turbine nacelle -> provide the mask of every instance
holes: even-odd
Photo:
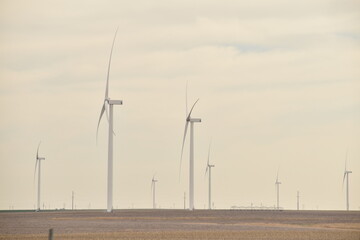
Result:
[[[121,100],[115,100],[107,99],[106,102],[107,100],[108,104],[113,105],[122,105],[123,103],[123,101]]]
[[[189,118],[191,117],[187,118],[187,121],[190,122],[201,122],[201,119],[199,118]]]

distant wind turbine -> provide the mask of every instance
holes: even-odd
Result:
[[[74,210],[74,191],[72,191],[72,210]]]
[[[108,144],[108,166],[107,199],[107,212],[112,212],[113,208],[113,133],[114,135],[113,126],[113,106],[116,105],[122,105],[122,100],[114,100],[110,99],[108,95],[109,87],[109,78],[111,62],[112,54],[115,41],[118,29],[117,29],[114,36],[110,54],[107,75],[107,80],[106,84],[105,97],[103,105],[101,111],[97,127],[97,137],[98,135],[98,131],[100,122],[103,115],[106,110],[106,116],[107,114],[107,108],[109,105],[109,116],[107,116],[109,125]]]
[[[205,176],[209,170],[209,190],[208,209],[211,209],[211,168],[214,167],[215,167],[215,165],[211,165],[209,162],[210,158],[210,154],[211,144],[210,142],[208,153],[207,168],[206,166]]]
[[[159,181],[155,179],[155,174],[152,179],[151,187],[153,198],[153,209],[156,209],[156,196],[155,198],[156,190],[155,192],[156,188],[155,190],[156,185],[156,181],[157,182]]]
[[[186,87],[186,113],[187,115],[182,145],[181,155],[180,162],[180,172],[181,170],[181,165],[184,146],[185,141],[189,122],[190,124],[190,154],[189,175],[189,210],[194,210],[194,139],[193,141],[194,136],[193,125],[197,122],[201,122],[201,118],[191,118],[191,114],[194,108],[194,107],[199,100],[199,99],[194,103],[189,113],[187,114],[187,89]]]
[[[346,179],[346,210],[349,211],[349,174],[353,172],[348,170],[347,169],[347,157],[348,153],[346,151],[345,167],[344,175],[343,180],[343,184],[344,186],[345,177]]]
[[[34,180],[35,182],[36,169],[38,165],[38,183],[37,200],[37,207],[36,211],[40,211],[40,201],[41,183],[41,161],[46,159],[43,157],[39,157],[39,148],[41,143],[40,141],[37,150],[36,157],[36,161],[34,175]]]
[[[278,171],[277,173],[276,182],[275,183],[277,191],[277,209],[279,210],[280,209],[279,200],[279,186],[281,183],[280,181],[279,183],[278,176]]]
[[[186,209],[186,192],[184,192],[184,209]]]
[[[300,199],[299,191],[297,191],[297,210],[299,210],[299,197]]]

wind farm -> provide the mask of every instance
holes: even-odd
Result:
[[[205,203],[203,210],[195,197],[196,182],[195,177],[199,171],[196,170],[195,151],[195,134],[194,123],[202,123],[202,119],[193,117],[192,114],[199,99],[194,102],[188,112],[188,81],[185,87],[185,102],[186,110],[185,127],[183,132],[180,158],[179,178],[181,175],[182,163],[188,131],[189,131],[188,192],[188,208],[186,208],[186,196],[184,192],[184,209],[174,203],[164,207],[157,203],[156,188],[158,181],[154,174],[151,180],[152,207],[134,207],[134,202],[129,209],[114,207],[113,199],[114,181],[114,117],[113,105],[123,105],[122,100],[114,100],[109,97],[110,83],[110,72],[114,47],[118,29],[116,29],[111,46],[107,69],[105,95],[98,120],[96,132],[96,145],[98,145],[99,129],[102,118],[105,113],[108,124],[106,210],[98,209],[90,210],[90,206],[77,208],[74,204],[74,193],[72,189],[70,208],[66,208],[65,201],[60,208],[52,208],[43,201],[41,209],[41,162],[46,159],[39,154],[41,141],[37,146],[34,179],[37,172],[37,196],[35,212],[30,214],[23,210],[13,212],[13,206],[9,211],[1,212],[4,227],[0,228],[0,238],[10,239],[19,234],[26,236],[31,234],[38,238],[45,237],[44,233],[45,229],[41,228],[29,231],[25,231],[15,226],[17,222],[24,220],[23,224],[30,224],[29,230],[34,223],[32,219],[36,218],[36,214],[43,216],[35,225],[44,225],[43,220],[51,224],[61,236],[88,236],[85,238],[107,238],[109,234],[119,237],[138,238],[140,233],[142,239],[148,239],[141,233],[157,238],[157,235],[151,236],[155,232],[162,232],[161,238],[168,239],[175,237],[179,229],[187,229],[180,232],[185,239],[192,239],[195,232],[202,231],[198,237],[206,239],[210,236],[208,232],[214,231],[213,224],[217,225],[215,233],[223,238],[244,237],[250,231],[260,234],[266,234],[267,239],[281,239],[282,233],[286,233],[286,237],[297,236],[301,230],[313,234],[313,239],[322,239],[329,235],[328,231],[336,233],[334,239],[339,239],[344,237],[355,238],[360,235],[360,211],[350,211],[349,174],[353,172],[348,169],[348,151],[346,154],[342,188],[346,183],[346,211],[300,211],[299,190],[297,194],[296,211],[282,207],[280,203],[280,189],[279,168],[277,172],[275,184],[276,200],[273,207],[261,204],[259,208],[251,202],[251,206],[243,207],[232,206],[228,208],[215,208],[215,203],[212,199],[212,168],[216,167],[211,162],[211,141],[208,147],[206,160],[205,177],[208,176],[207,207]],[[95,227],[91,230],[85,230],[96,221],[107,221],[111,219],[113,223],[106,223],[107,231],[103,231],[103,227]],[[119,224],[125,220],[129,229],[139,234],[125,234]],[[269,234],[269,231],[279,231],[279,234]],[[48,236],[53,235],[53,228],[51,228]],[[116,173],[122,173],[121,168],[117,168]],[[248,220],[253,217],[262,221]],[[333,218],[338,218],[337,222],[331,222]],[[322,216],[322,221],[314,220]],[[61,220],[52,223],[55,218]],[[291,194],[285,192],[281,195]],[[288,224],[288,220],[294,223]],[[193,225],[189,229],[188,224]],[[231,221],[225,220],[230,217]],[[133,225],[134,221],[139,223]],[[201,134],[198,139],[202,139]],[[72,229],[70,234],[68,229]],[[316,230],[316,234],[311,233]]]
[[[304,1],[291,3],[278,0],[242,2],[199,1],[195,4],[185,1],[145,1],[73,2],[66,0],[56,3],[35,0],[30,2],[4,1],[0,4],[0,110],[2,114],[0,121],[0,239],[160,239],[360,239],[360,127],[359,16],[359,3],[347,0],[342,4],[329,1]]]

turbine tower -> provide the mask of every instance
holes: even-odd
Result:
[[[36,211],[40,211],[40,201],[41,183],[41,161],[46,159],[43,157],[39,157],[39,148],[41,143],[40,141],[37,150],[36,157],[36,161],[34,175],[34,180],[35,182],[36,169],[38,166],[38,183],[37,200],[37,207]]]
[[[156,209],[156,200],[155,196],[156,190],[155,192],[156,182],[157,182],[159,181],[155,179],[155,174],[152,179],[151,190],[152,188],[153,202],[153,209]]]
[[[343,185],[346,177],[346,210],[349,211],[349,174],[353,172],[348,170],[347,169],[347,154],[346,152],[345,168],[343,180]]]
[[[300,199],[299,191],[297,191],[297,210],[299,210],[299,197]]]
[[[280,209],[279,200],[279,184],[280,186],[281,182],[279,182],[278,178],[278,174],[277,172],[276,182],[275,183],[277,191],[277,209],[279,210]]]
[[[205,173],[206,176],[208,169],[209,171],[209,197],[208,208],[210,211],[211,207],[211,168],[214,167],[216,166],[209,163],[210,155],[211,142],[209,146],[208,156],[207,165]]]
[[[193,118],[192,119],[191,114],[196,104],[199,100],[199,99],[194,103],[189,113],[187,114],[187,89],[186,87],[186,113],[187,115],[182,145],[181,155],[180,162],[180,172],[181,170],[181,164],[184,146],[185,141],[188,127],[188,126],[190,122],[190,154],[189,175],[189,210],[194,210],[194,138],[194,123],[198,123],[201,122],[201,118]]]
[[[74,191],[72,191],[72,210],[74,210]]]
[[[186,192],[184,192],[184,211],[186,208]]]
[[[107,212],[112,212],[113,208],[113,133],[114,135],[113,126],[113,106],[116,105],[122,105],[122,100],[114,100],[110,99],[108,95],[109,87],[109,78],[111,62],[112,53],[117,33],[118,29],[117,29],[114,36],[110,54],[108,66],[106,87],[104,103],[103,104],[100,115],[97,127],[97,137],[98,135],[98,131],[100,122],[103,115],[106,110],[106,113],[109,125],[108,144],[108,169],[107,190]],[[107,114],[107,107],[109,107],[109,117]]]

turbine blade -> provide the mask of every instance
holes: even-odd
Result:
[[[181,154],[180,161],[179,177],[179,181],[180,180],[181,172],[182,159],[184,146],[187,132],[188,124],[190,122],[186,121],[184,133],[182,144]]]
[[[188,114],[188,103],[187,99],[188,99],[187,93],[188,85],[188,80],[186,83],[186,116],[185,114],[186,118]]]
[[[105,104],[105,111],[108,123],[109,123],[109,118],[108,107],[106,106],[109,106]],[[113,135],[116,136],[116,135],[113,129]]]
[[[106,88],[105,95],[105,99],[108,99],[108,95],[109,83],[109,78],[110,70],[112,55],[114,45],[116,37],[118,30],[118,29],[117,27],[113,40],[110,54],[108,67],[107,78]]]
[[[36,159],[35,169],[34,172],[34,181],[35,183],[35,178],[37,165],[39,156],[38,154],[40,145],[41,145],[41,141],[40,141],[37,148]]]
[[[208,156],[207,165],[209,165],[210,153],[211,147],[211,143],[210,141],[208,152]]]
[[[346,179],[347,169],[347,160],[348,154],[348,150],[347,148],[345,159],[345,167],[343,179],[342,186],[342,190],[344,186],[345,177]]]
[[[105,110],[105,106],[106,102],[104,100],[104,103],[102,107],[98,123],[97,127],[96,138],[96,142],[98,138],[98,131],[100,122]]]
[[[345,165],[345,173],[347,170],[347,164],[348,152],[348,148],[346,152]]]
[[[193,105],[189,113],[187,118],[190,118],[192,112],[194,107],[199,100],[198,98],[197,100]]]
[[[36,158],[36,162],[34,172],[34,176],[33,181],[35,185],[35,180],[36,172],[37,168],[38,158]]]
[[[206,176],[209,166],[210,153],[211,145],[211,140],[210,142],[208,152],[207,166],[206,169],[205,174]]]
[[[152,190],[155,184],[156,179],[155,181],[155,179],[156,173],[155,173],[152,178],[151,189]]]
[[[41,140],[38,145],[36,157],[36,159],[38,159],[38,155],[39,149],[41,142]]]
[[[108,107],[106,106],[109,106],[105,104],[105,111],[108,124],[109,122],[109,118]]]

